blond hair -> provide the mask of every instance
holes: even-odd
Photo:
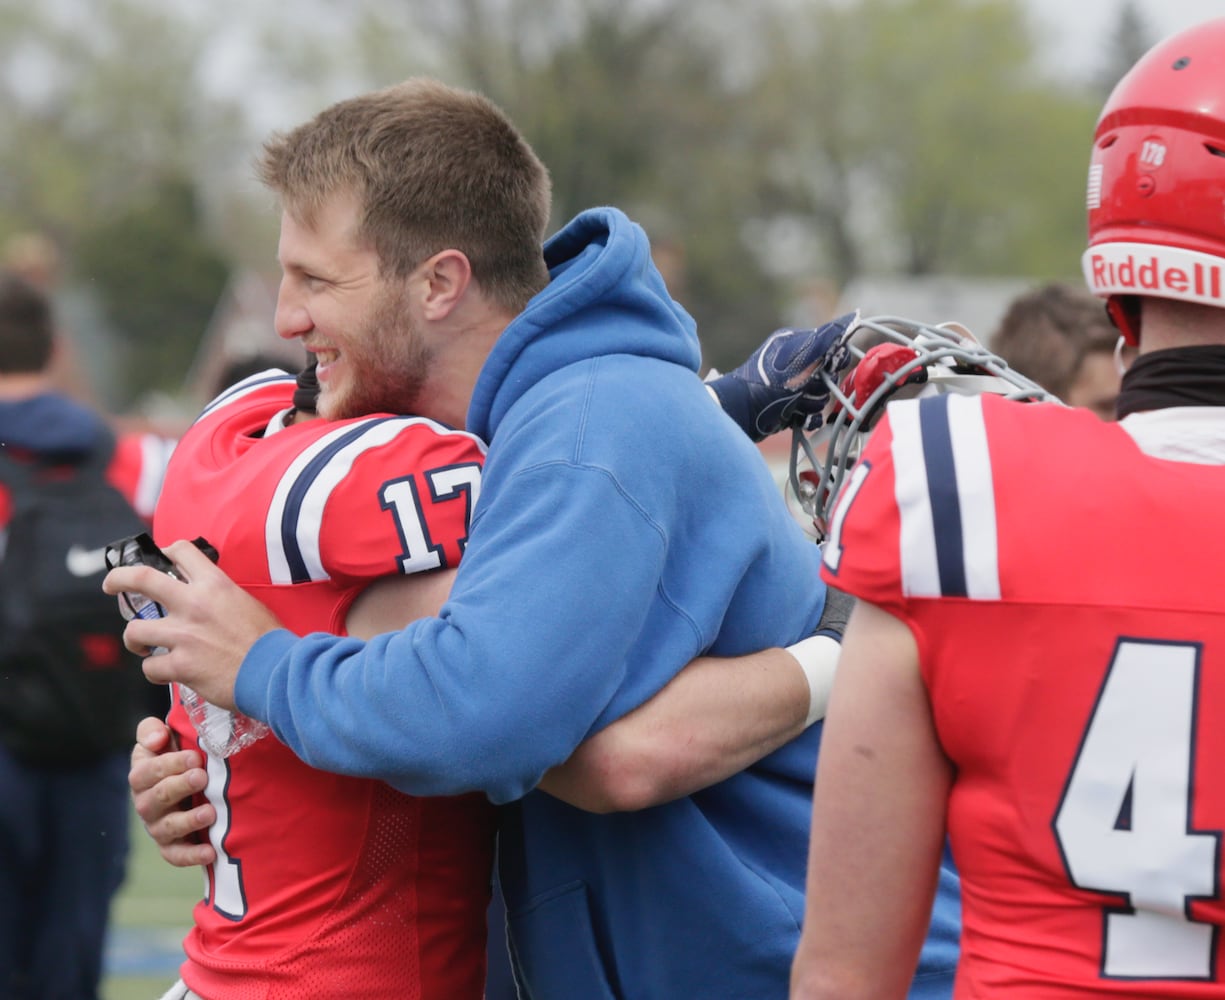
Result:
[[[426,78],[414,78],[388,88],[338,102],[290,132],[270,137],[258,166],[260,180],[279,195],[284,210],[309,226],[325,201],[340,193],[355,193],[363,210],[357,237],[376,251],[383,273],[401,278],[441,249],[458,249],[470,259],[475,280],[491,299],[516,312],[549,281],[541,250],[550,213],[551,185],[547,169],[505,114],[485,97]]]

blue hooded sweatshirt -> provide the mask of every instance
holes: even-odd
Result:
[[[367,642],[319,634],[300,639],[283,630],[261,637],[244,660],[235,687],[239,708],[263,720],[305,761],[323,769],[380,778],[413,795],[482,791],[501,804],[500,857],[513,962],[525,996],[539,1000],[784,998],[800,929],[818,725],[739,775],[684,799],[636,813],[594,815],[532,790],[547,769],[565,760],[584,738],[648,700],[699,653],[729,656],[792,643],[815,629],[824,601],[819,552],[793,520],[758,450],[710,398],[697,375],[701,355],[693,321],[668,295],[642,229],[613,208],[583,213],[544,246],[552,281],[500,335],[476,382],[466,428],[490,444],[465,556],[441,615]],[[927,971],[943,973],[936,995],[948,997],[957,939],[956,902],[938,912],[935,944],[925,957]]]

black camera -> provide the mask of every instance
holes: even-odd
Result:
[[[108,544],[105,551],[105,561],[109,570],[122,566],[146,565],[170,575],[177,577],[174,564],[156,544],[146,531]],[[126,621],[135,618],[152,619],[165,617],[165,610],[161,605],[138,593],[122,592],[119,596],[120,611]],[[215,547],[202,537],[197,537],[192,543],[214,562],[218,562],[219,554]]]

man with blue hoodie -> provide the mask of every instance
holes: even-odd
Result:
[[[699,653],[730,657],[794,643],[816,629],[824,603],[817,550],[794,523],[757,449],[715,405],[696,374],[701,356],[692,320],[667,294],[643,230],[613,208],[585,211],[540,249],[551,202],[547,171],[501,112],[481,97],[425,80],[338,103],[265,147],[261,176],[283,201],[277,332],[300,339],[318,361],[321,416],[353,406],[393,350],[416,352],[419,412],[477,434],[490,445],[462,561],[441,614],[368,642],[319,634],[297,639],[205,559],[179,542],[168,549],[187,582],[136,567],[111,571],[107,591],[138,590],[166,605],[166,619],[128,624],[128,645],[169,651],[145,662],[150,679],[186,683],[211,701],[268,721],[279,738],[315,767],[377,777],[418,796],[481,790],[501,804],[500,855],[513,961],[523,994],[534,998],[783,997],[798,937],[818,726],[708,789],[639,812],[596,815],[534,790],[585,738],[648,701]],[[956,953],[956,905],[938,908],[914,996],[948,996]],[[405,533],[405,561],[440,559],[420,524]]]

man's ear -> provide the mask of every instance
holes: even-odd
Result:
[[[446,318],[464,297],[472,282],[472,270],[470,262],[463,252],[453,249],[447,249],[435,254],[422,265],[421,273],[425,288],[421,303],[424,319],[437,321]]]

